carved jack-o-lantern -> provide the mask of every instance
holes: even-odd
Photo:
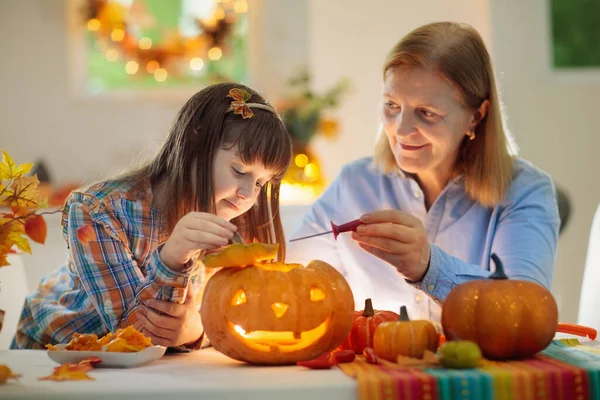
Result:
[[[224,268],[215,274],[206,285],[201,307],[201,314],[205,332],[215,349],[234,359],[259,364],[290,364],[303,360],[308,360],[337,347],[347,335],[352,325],[354,309],[353,295],[348,284],[341,274],[327,263],[317,260],[304,267],[298,264],[270,263],[254,265],[241,268]]]

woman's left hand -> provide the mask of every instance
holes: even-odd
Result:
[[[154,299],[150,299],[146,301],[147,306],[139,305],[137,312],[137,328],[147,336],[151,338],[153,344],[162,346],[171,347],[193,343],[199,339],[203,332],[203,328],[199,311],[195,301],[195,292],[194,285],[190,282],[185,302],[182,304],[166,301]]]
[[[357,241],[360,247],[395,267],[407,279],[413,281],[421,281],[426,273],[428,268],[430,256],[430,246],[425,229],[421,221],[413,215],[397,210],[382,210],[363,215],[360,219],[364,223],[358,227],[357,231],[352,233],[352,238]]]

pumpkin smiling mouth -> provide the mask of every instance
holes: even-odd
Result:
[[[273,351],[288,352],[300,350],[310,346],[324,336],[327,331],[330,320],[328,317],[326,320],[314,329],[294,334],[292,331],[265,331],[259,330],[247,332],[241,327],[228,322],[230,330],[249,347],[263,351]]]

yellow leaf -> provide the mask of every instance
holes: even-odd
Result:
[[[0,268],[4,267],[5,266],[9,266],[10,264],[7,260],[7,254],[1,251],[0,252]]]
[[[6,220],[0,220],[0,248],[7,252],[14,246],[27,253],[31,254],[31,248],[27,237],[24,238],[25,230],[22,224],[8,220],[9,222]]]
[[[19,177],[15,178],[10,186],[5,193],[5,201],[9,206],[26,207],[30,209],[35,209],[44,202],[45,197],[38,188],[39,181],[36,175],[29,177]]]
[[[32,254],[32,252],[29,241],[26,237],[20,236],[23,234],[14,232],[14,233],[9,236],[9,240],[11,238],[14,243],[14,245],[22,251],[28,253],[28,254]]]
[[[30,171],[33,166],[33,164],[28,163],[17,166],[16,164],[7,152],[3,150],[2,153],[2,163],[0,163],[0,180],[10,180],[18,177],[22,177]]]

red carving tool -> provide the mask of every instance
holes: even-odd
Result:
[[[334,224],[332,220],[331,223],[332,230],[311,235],[293,239],[289,241],[292,242],[302,240],[310,238],[327,234],[333,233],[333,234],[336,241],[339,234],[345,232],[351,232],[349,231],[355,232],[357,227],[363,224],[363,222],[359,220],[361,219],[357,219],[352,221],[339,225]]]

